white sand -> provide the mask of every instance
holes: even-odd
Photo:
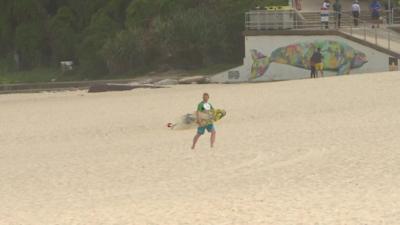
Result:
[[[177,86],[169,89],[143,90],[115,93],[91,94],[78,92],[0,95],[0,225],[178,225],[182,224],[251,225],[259,224],[282,225],[397,225],[400,221],[400,72],[372,75],[348,76],[320,79],[258,84]],[[164,126],[169,120],[194,109],[204,91],[210,92],[213,106],[227,109],[228,115],[217,127],[218,136],[216,149],[212,150],[208,147],[208,136],[201,139],[196,153],[189,149],[194,131],[169,131]]]

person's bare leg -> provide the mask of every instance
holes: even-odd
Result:
[[[195,148],[196,144],[198,140],[201,136],[201,134],[196,134],[193,140],[193,144],[191,148],[193,151]]]
[[[321,77],[325,76],[323,74],[323,70],[321,70],[320,73],[321,73]]]
[[[210,143],[211,148],[215,147],[214,146],[214,145],[216,138],[216,131],[215,130],[211,132]]]

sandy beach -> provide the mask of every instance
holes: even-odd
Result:
[[[92,94],[81,91],[50,93],[0,95],[0,225],[211,225],[398,225],[400,221],[400,72],[347,76],[268,83],[224,85],[220,84],[174,86],[162,89],[145,89],[123,92]],[[189,150],[195,130],[175,131],[168,130],[165,125],[181,115],[195,110],[203,92],[210,92],[210,101],[215,107],[227,109],[228,115],[217,125],[217,142],[214,149],[209,148],[209,134],[201,138],[196,151]]]

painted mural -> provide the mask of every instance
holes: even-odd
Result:
[[[251,50],[251,54],[253,62],[251,69],[251,74],[250,81],[261,77],[267,75],[267,71],[271,63],[275,63],[284,64],[308,70],[310,69],[310,59],[313,53],[317,48],[321,48],[321,52],[324,57],[323,62],[324,66],[324,70],[331,71],[335,71],[338,75],[349,74],[352,69],[359,68],[368,62],[366,54],[353,48],[347,44],[343,42],[328,40],[320,40],[322,41],[303,42],[291,44],[287,46],[278,48],[273,51],[269,57],[256,50]]]

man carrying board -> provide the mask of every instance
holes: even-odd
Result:
[[[213,109],[212,105],[208,102],[209,98],[209,94],[204,92],[203,97],[203,101],[199,103],[197,108],[196,115],[198,127],[197,132],[193,140],[192,150],[194,150],[197,142],[200,137],[204,134],[206,129],[210,134],[211,132],[210,144],[211,148],[213,147],[215,142],[216,136],[216,132],[212,120],[208,121],[207,124],[201,123],[204,122],[200,120],[200,113],[208,113]]]

